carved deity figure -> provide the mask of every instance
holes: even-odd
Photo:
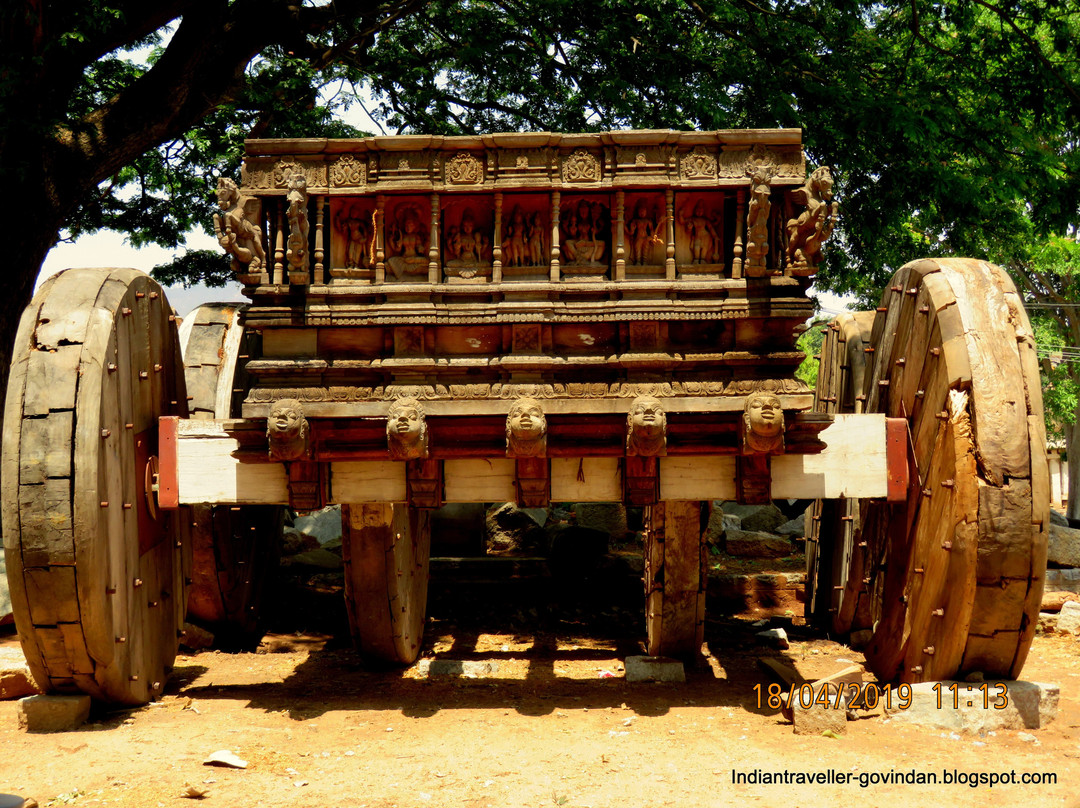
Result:
[[[782,454],[784,449],[784,418],[781,401],[775,394],[768,392],[757,392],[748,397],[745,405],[743,419],[743,454]]]
[[[407,205],[399,209],[395,222],[388,227],[387,242],[392,255],[386,260],[396,278],[400,280],[406,274],[426,273],[428,268],[427,250],[428,244],[428,235],[415,205]]]
[[[597,202],[591,204],[586,200],[581,200],[576,208],[569,215],[566,220],[562,249],[566,256],[568,265],[589,266],[599,266],[603,264],[606,243],[603,237],[605,213],[604,206]]]
[[[266,262],[261,230],[248,214],[245,209],[248,202],[254,202],[252,198],[242,196],[235,182],[227,177],[219,178],[216,194],[218,206],[222,213],[213,216],[216,235],[221,247],[232,256],[231,267],[234,273],[240,274],[246,265],[248,274],[256,274],[262,271]]]
[[[503,229],[505,236],[501,245],[504,265],[512,267],[517,266],[526,266],[529,262],[528,240],[529,236],[528,222],[525,215],[517,205],[515,205],[505,223]]]
[[[547,446],[547,426],[545,414],[539,401],[529,397],[523,397],[515,400],[508,413],[506,423],[507,456],[516,458],[545,457]]]
[[[829,166],[823,166],[811,173],[804,186],[792,192],[790,197],[798,204],[805,205],[806,209],[796,217],[788,220],[786,228],[788,238],[787,251],[788,262],[793,275],[808,276],[814,274],[821,259],[821,246],[829,238],[835,226],[839,209],[833,198],[833,178]]]
[[[308,424],[299,401],[294,399],[279,399],[273,403],[267,421],[266,433],[269,445],[269,458],[275,461],[292,461],[305,458],[308,453]]]
[[[446,266],[456,270],[458,275],[465,278],[474,277],[480,269],[490,267],[490,262],[487,257],[491,242],[484,234],[477,230],[475,218],[470,209],[465,209],[461,217],[460,224],[449,228],[446,237]]]
[[[655,263],[651,260],[654,245],[659,243],[659,226],[656,214],[650,215],[645,201],[639,201],[635,209],[634,217],[627,222],[626,227],[629,238],[629,244],[630,264],[635,265],[642,265]]]
[[[286,215],[289,225],[286,257],[290,271],[305,272],[308,267],[308,239],[309,229],[307,205],[308,200],[306,176],[300,171],[293,171],[288,177],[287,182],[286,205],[287,203]]]
[[[424,410],[418,399],[405,397],[394,400],[389,407],[386,428],[389,454],[392,460],[408,460],[428,457],[428,431]]]
[[[699,200],[695,204],[691,212],[689,206],[685,206],[680,212],[678,218],[679,223],[687,233],[691,256],[691,264],[710,264],[717,263],[720,259],[720,239],[715,224],[707,217],[703,201]]]
[[[531,266],[540,266],[546,263],[545,254],[545,227],[541,213],[537,210],[529,220],[527,241],[528,249],[528,260]]]
[[[666,414],[660,401],[652,396],[639,396],[633,400],[627,415],[627,428],[626,455],[647,457],[666,456]]]
[[[768,225],[771,206],[770,197],[771,193],[770,182],[772,174],[772,167],[767,165],[754,165],[749,168],[751,180],[751,193],[747,216],[747,232],[746,255],[743,270],[745,277],[763,277],[768,274],[767,263],[769,249],[768,240]]]
[[[342,236],[345,243],[345,269],[351,269],[364,268],[370,265],[373,249],[370,226],[370,215],[366,217],[359,203],[354,202],[346,208],[340,209],[334,218],[333,224],[335,228]]]

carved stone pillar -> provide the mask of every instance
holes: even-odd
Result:
[[[385,220],[386,196],[381,194],[376,196],[376,220],[375,247],[376,251],[375,284],[381,284],[385,282],[385,245],[384,226]]]
[[[325,262],[324,221],[325,209],[327,197],[320,195],[315,198],[316,211],[314,268],[313,283],[317,285],[325,284]]]
[[[558,282],[560,278],[560,211],[561,195],[559,191],[553,191],[551,195],[551,224],[552,228],[550,278],[551,282]]]
[[[492,283],[500,283],[502,279],[502,217],[503,195],[502,191],[495,191],[494,196],[494,215],[492,249]]]
[[[732,278],[738,279],[743,277],[743,231],[746,213],[746,190],[740,188],[737,192],[737,208],[735,218],[735,237],[733,251]]]
[[[667,224],[666,243],[665,276],[666,280],[674,280],[676,276],[675,249],[675,232],[674,191],[669,188],[666,192],[666,218]]]
[[[429,256],[429,268],[428,283],[433,284],[440,283],[441,275],[439,221],[439,194],[431,194],[431,215]]]
[[[616,245],[615,256],[615,281],[625,280],[625,238],[624,233],[625,211],[625,193],[622,189],[616,192],[616,208],[614,241]]]
[[[284,276],[285,246],[284,239],[284,217],[283,213],[284,201],[280,200],[276,205],[276,222],[273,275],[271,281],[274,285],[282,284]]]

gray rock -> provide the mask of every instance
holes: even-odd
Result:
[[[180,637],[180,645],[191,650],[199,650],[212,647],[215,639],[214,634],[199,626],[189,623],[185,623]]]
[[[799,516],[777,527],[774,532],[779,535],[800,538],[805,536],[805,515],[799,515]]]
[[[6,622],[5,619],[12,615],[12,607],[6,573],[6,564],[4,554],[4,549],[0,545],[0,622]]]
[[[724,502],[721,507],[724,513],[738,516],[741,521],[741,529],[748,531],[755,531],[774,532],[776,528],[789,520],[774,504],[760,505],[742,505],[732,502]]]
[[[1070,527],[1067,519],[1064,515],[1052,508],[1050,510],[1050,525],[1057,525],[1065,527]]]
[[[1068,569],[1050,569],[1046,570],[1045,585],[1046,591],[1066,591],[1080,594],[1080,568],[1072,568]]]
[[[822,704],[815,698],[812,704],[804,706],[797,690],[792,705],[792,719],[794,726],[794,735],[820,735],[827,731],[842,734],[846,733],[848,714],[844,693],[837,694],[833,689],[828,696],[828,704]]]
[[[571,506],[571,511],[575,518],[575,523],[579,527],[600,531],[606,533],[618,542],[623,540],[628,530],[625,506],[620,503],[576,503]]]
[[[446,676],[457,676],[467,678],[478,678],[498,673],[499,667],[497,662],[491,661],[431,660],[424,659],[417,662],[417,670],[420,675],[425,677]]]
[[[724,512],[721,507],[722,503],[717,501],[712,503],[710,510],[708,523],[705,530],[704,539],[707,544],[722,547],[724,538],[727,530],[741,530],[741,518],[737,515]]]
[[[0,700],[12,700],[39,693],[35,685],[21,649],[17,647],[5,647],[0,649]]]
[[[683,665],[680,661],[666,657],[648,656],[628,656],[625,660],[625,677],[628,682],[642,682],[681,683],[685,682],[685,673]]]
[[[539,555],[545,551],[547,544],[545,533],[530,513],[531,509],[522,509],[511,503],[503,503],[488,510],[486,516],[486,536],[487,546],[491,552],[500,553],[524,552]]]
[[[744,557],[763,558],[776,558],[791,555],[793,551],[793,546],[790,539],[767,533],[733,529],[726,532],[725,549],[729,555]]]
[[[783,628],[774,628],[758,632],[755,635],[759,642],[764,645],[782,650],[788,649],[790,645],[786,632]]]
[[[1049,528],[1047,555],[1048,562],[1064,567],[1080,567],[1080,530],[1058,525],[1052,523]]]
[[[341,509],[339,505],[333,505],[295,518],[294,527],[301,533],[316,539],[321,546],[334,539],[341,540],[342,534]]]
[[[1070,601],[1063,604],[1061,610],[1058,615],[1056,627],[1058,631],[1076,635],[1080,635],[1080,603]]]
[[[891,708],[883,697],[881,701],[890,718],[898,723],[976,733],[1002,729],[1037,729],[1045,727],[1056,717],[1060,692],[1059,685],[1021,681],[985,682],[989,707],[985,710],[983,685],[963,682],[942,681],[939,689],[935,689],[939,683],[927,682],[911,685],[911,704],[902,710],[896,690],[892,691]],[[995,704],[1002,693],[1007,696],[1008,704],[1002,709],[996,709]],[[954,683],[957,687],[958,708],[953,706]]]
[[[20,699],[18,703],[18,719],[19,727],[29,732],[53,732],[74,730],[81,726],[89,716],[91,700],[88,695],[67,696],[49,695],[35,695]]]

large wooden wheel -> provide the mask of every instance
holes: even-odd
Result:
[[[364,657],[373,661],[392,664],[410,664],[419,656],[426,615],[430,549],[430,511],[409,507],[403,504],[367,503],[342,506],[343,536],[343,554],[345,566],[345,595],[351,630],[357,648]]]
[[[279,561],[286,509],[279,506],[219,506],[206,504],[191,507],[193,561],[188,604],[189,617],[214,631],[218,646],[248,648],[257,645],[263,633],[260,615],[263,592]],[[189,401],[190,418],[197,419],[236,418],[246,385],[243,358],[258,354],[258,336],[244,329],[241,315],[247,304],[211,303],[200,306],[185,317],[179,332]]]
[[[910,429],[912,482],[906,504],[860,501],[850,543],[822,533],[822,544],[830,540],[850,562],[828,586],[841,595],[833,607],[838,628],[873,632],[865,653],[879,679],[909,681],[938,680],[978,671],[988,676],[1014,678],[1021,672],[1036,627],[1044,580],[1049,499],[1041,394],[1032,331],[1014,286],[1002,269],[970,258],[914,261],[896,273],[874,319],[862,392],[866,410],[907,419]],[[827,373],[835,375],[839,358],[852,352],[834,350]]]
[[[658,503],[645,509],[645,561],[647,650],[649,654],[694,659],[700,655],[703,638],[705,611],[705,590],[704,547],[700,539],[701,503],[696,501],[671,501]]]
[[[187,415],[185,387],[174,317],[160,287],[145,274],[131,269],[80,270],[69,270],[45,282],[22,317],[14,350],[4,420],[2,474],[4,542],[16,624],[28,663],[38,685],[47,692],[83,692],[110,703],[141,704],[158,696],[174,659],[185,606],[184,560],[186,521],[178,511],[158,511],[152,491],[156,463],[159,415]]]

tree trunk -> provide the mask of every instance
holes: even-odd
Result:
[[[1067,460],[1066,464],[1068,472],[1068,501],[1066,515],[1072,519],[1080,519],[1080,403],[1077,404],[1072,423],[1065,426],[1063,430],[1065,438]]]

